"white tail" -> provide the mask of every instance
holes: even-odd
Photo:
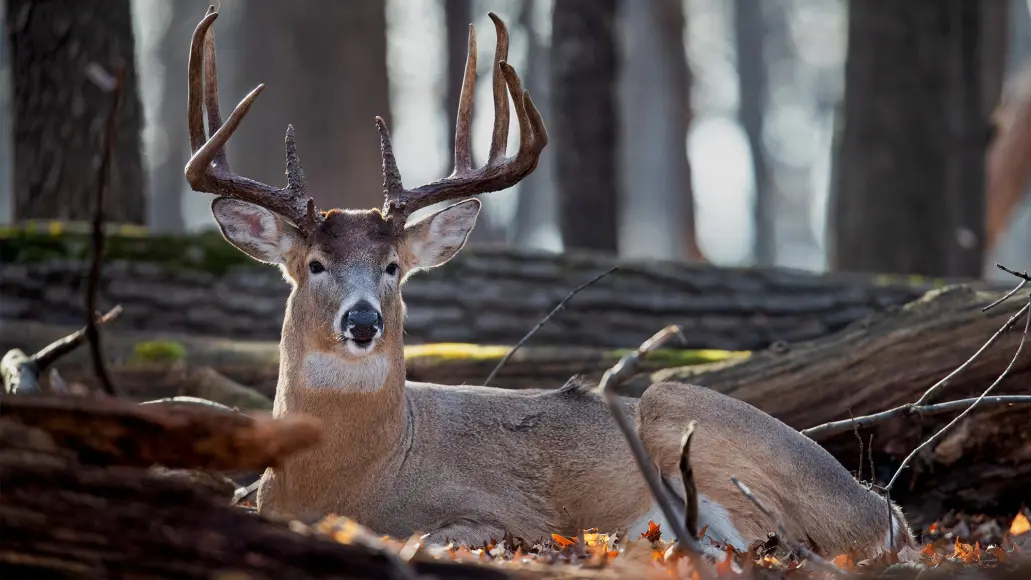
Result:
[[[548,139],[544,124],[507,59],[507,30],[492,13],[498,40],[493,76],[495,128],[486,166],[472,170],[469,127],[475,72],[475,34],[470,27],[468,59],[455,136],[455,171],[447,178],[409,191],[402,186],[385,125],[379,121],[386,199],[384,209],[317,212],[307,194],[292,131],[286,133],[288,187],[279,189],[235,175],[226,164],[224,146],[259,92],[250,93],[222,126],[218,109],[212,24],[217,15],[212,9],[195,30],[190,59],[189,123],[194,155],[185,171],[193,189],[217,194],[211,209],[228,241],[255,259],[280,266],[291,286],[282,332],[281,363],[274,415],[309,414],[324,420],[329,430],[323,444],[265,473],[258,493],[258,509],[310,520],[331,513],[347,515],[381,533],[403,536],[418,532],[431,534],[430,541],[481,542],[510,533],[530,540],[592,527],[635,534],[647,529],[648,519],[661,520],[627,445],[600,398],[576,381],[552,391],[522,392],[478,386],[449,386],[405,381],[402,284],[414,272],[443,265],[463,247],[479,213],[480,202],[470,198],[409,224],[409,214],[430,204],[510,187],[532,172]],[[734,474],[755,491],[796,538],[812,542],[814,551],[832,555],[853,549],[862,556],[883,551],[888,535],[888,505],[857,482],[820,446],[758,409],[704,388],[681,384],[657,384],[639,400],[622,399],[623,410],[637,417],[641,437],[668,480],[678,479],[679,441],[685,425],[699,421],[691,455],[700,502],[699,524],[710,537],[743,550],[775,527],[739,493],[729,479]],[[507,158],[508,103],[506,88],[513,98],[521,135],[517,154]],[[895,548],[913,542],[901,514],[896,510]],[[208,114],[209,134],[204,132],[202,102]]]

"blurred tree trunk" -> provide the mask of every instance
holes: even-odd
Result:
[[[175,2],[165,2],[163,9],[169,11],[167,25],[156,48],[156,59],[160,64],[162,91],[157,95],[156,118],[160,135],[154,137],[162,142],[164,146],[155,148],[160,155],[153,165],[149,223],[155,232],[174,233],[184,230],[183,193],[188,186],[184,174],[184,168],[191,154],[186,121],[187,84],[185,75],[188,68],[189,47],[194,29],[205,13],[206,3],[198,0],[186,1],[180,0]],[[229,90],[222,93],[224,118],[236,103],[229,95],[236,95]],[[227,27],[225,20],[220,20],[216,26],[218,33],[224,32]],[[224,89],[227,74],[220,75]],[[230,59],[223,56],[220,62],[227,63]],[[227,35],[221,34],[217,38],[224,39]]]
[[[757,0],[735,0],[733,6],[733,17],[740,99],[738,117],[748,141],[754,178],[755,196],[753,211],[754,231],[753,253],[756,264],[760,266],[772,266],[776,260],[776,191],[771,180],[763,138],[764,111],[768,88],[763,42],[766,36],[766,26],[763,10],[764,3]]]
[[[444,10],[446,49],[446,86],[445,90],[447,114],[449,122],[447,130],[449,154],[446,160],[441,176],[449,174],[452,168],[454,148],[454,131],[456,123],[458,106],[467,55],[469,25],[473,20],[471,0],[442,0]],[[499,241],[503,236],[503,232],[488,218],[498,199],[492,196],[486,196],[481,199],[483,206],[480,217],[468,240],[471,244]],[[478,39],[479,46],[483,46],[482,30]],[[493,55],[493,46],[488,54]],[[485,79],[479,82],[490,82]]]
[[[564,0],[555,3],[552,18],[551,82],[554,116],[548,120],[552,135],[560,200],[560,223],[565,248],[583,248],[614,253],[618,251],[617,217],[619,213],[617,162],[618,128],[616,84],[618,63],[615,30],[616,0]]]
[[[91,220],[95,202],[97,175],[105,123],[113,99],[87,77],[90,65],[99,66],[112,74],[119,62],[126,67],[124,94],[116,122],[116,135],[105,205],[106,218],[113,222],[144,224],[146,215],[140,133],[144,114],[138,97],[130,0],[112,0],[100,3],[71,0],[7,0],[6,31],[10,47],[11,76],[14,87],[13,111],[14,181],[14,218],[20,220],[33,219]]]
[[[556,194],[554,180],[553,146],[544,150],[536,170],[520,183],[515,215],[509,238],[514,246],[526,248],[545,248],[541,235],[545,229],[556,225]],[[533,13],[542,4],[537,0],[526,0],[520,9],[519,22],[527,37],[527,54],[525,72],[522,76],[524,88],[529,90],[542,117],[550,127],[552,120],[549,53],[548,47],[543,45],[533,26]]]
[[[678,0],[624,0],[621,5],[625,40],[621,68],[621,151],[623,158],[622,184],[628,200],[620,217],[624,227],[621,244],[625,254],[665,259],[701,259],[695,232],[694,205],[686,140],[691,117],[690,78],[684,41],[685,23],[682,3]]]
[[[384,2],[348,2],[336,0],[309,0],[294,3],[269,0],[249,0],[241,3],[241,32],[233,46],[221,49],[219,55],[235,52],[237,89],[222,92],[224,117],[246,92],[263,81],[267,86],[227,147],[232,165],[236,172],[274,185],[285,186],[283,137],[288,123],[296,128],[299,154],[319,209],[381,207],[383,203],[382,177],[375,117],[382,116],[390,124],[386,54],[386,18]]]
[[[985,154],[989,136],[983,90],[984,64],[982,60],[986,19],[992,3],[957,0],[912,0],[905,2],[849,2],[848,60],[846,66],[845,121],[836,199],[832,200],[831,267],[838,270],[871,271],[938,276],[981,276],[985,238]]]

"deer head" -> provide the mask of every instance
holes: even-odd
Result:
[[[384,208],[317,211],[313,197],[309,197],[291,125],[285,133],[287,187],[277,188],[235,174],[230,168],[224,147],[264,87],[259,85],[241,101],[223,124],[219,108],[213,24],[218,15],[212,6],[193,34],[189,63],[188,124],[193,154],[184,171],[193,190],[218,195],[210,208],[226,240],[256,260],[280,267],[291,286],[284,329],[295,328],[304,331],[290,339],[308,341],[307,347],[351,362],[401,344],[404,307],[399,288],[411,273],[445,264],[462,248],[478,217],[480,202],[475,198],[456,203],[410,224],[408,218],[416,210],[441,202],[509,188],[533,171],[548,140],[544,123],[514,69],[507,62],[508,34],[504,23],[493,13],[489,14],[498,32],[493,74],[494,130],[486,164],[473,169],[470,142],[471,117],[476,67],[475,29],[470,24],[467,59],[455,131],[454,168],[449,176],[410,190],[403,187],[384,120],[376,118],[380,141],[385,199]],[[520,129],[520,147],[514,156],[506,157],[509,122],[508,92],[512,97]],[[204,129],[203,110],[207,111],[208,133]]]

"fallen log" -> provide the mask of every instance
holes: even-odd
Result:
[[[128,401],[106,397],[44,396],[0,396],[0,420],[7,424],[37,429],[47,434],[59,448],[72,452],[83,461],[95,465],[115,465],[148,468],[156,465],[171,468],[221,471],[238,470],[258,470],[277,465],[287,455],[314,446],[321,436],[321,424],[316,420],[305,416],[279,419],[256,417],[199,406],[138,405]]]
[[[862,317],[911,300],[946,281],[840,273],[820,274],[788,269],[730,268],[663,261],[622,260],[610,255],[579,252],[559,254],[486,247],[465,249],[445,267],[422,273],[406,283],[404,294],[409,311],[405,326],[407,343],[462,342],[481,344],[513,344],[575,287],[617,264],[620,269],[582,291],[533,338],[533,345],[633,348],[667,323],[683,326],[689,347],[743,350],[763,348],[778,341],[798,341],[827,335]],[[288,288],[277,269],[254,263],[214,232],[179,237],[111,235],[98,296],[101,305],[119,303],[125,306],[120,327],[224,336],[240,339],[278,340]],[[0,237],[0,317],[63,324],[76,324],[82,319],[81,300],[84,279],[85,237],[64,223],[60,234],[16,228]]]
[[[105,578],[139,577],[156,578],[329,578],[360,579],[397,578],[428,578],[501,579],[513,577],[500,570],[476,565],[434,561],[416,562],[402,570],[394,556],[364,544],[343,544],[294,532],[286,522],[274,521],[224,504],[186,480],[161,477],[144,469],[121,466],[100,467],[78,462],[76,445],[66,449],[67,439],[55,441],[46,430],[19,423],[6,416],[0,417],[0,531],[0,559],[5,575],[16,577]]]
[[[171,333],[137,331],[107,327],[104,336],[104,350],[109,361],[108,370],[125,395],[139,400],[180,395],[192,395],[243,408],[264,408],[266,400],[274,395],[278,374],[279,346],[275,341],[249,341]],[[595,381],[626,352],[620,349],[581,347],[540,346],[532,345],[521,347],[496,376],[492,386],[506,388],[557,388],[576,373]],[[451,384],[482,384],[510,347],[464,344],[406,345],[406,364],[410,380]],[[73,328],[27,321],[3,321],[4,333],[0,334],[0,351],[14,349],[37,349],[67,334]],[[742,357],[747,353],[712,350],[662,349],[640,365],[643,371]],[[72,352],[60,360],[60,371],[65,380],[96,388],[96,381],[87,352]],[[246,385],[261,395],[257,398],[236,387]]]
[[[631,395],[660,380],[678,380],[703,385],[755,405],[798,429],[880,411],[917,400],[922,393],[969,358],[1027,301],[1024,293],[984,313],[982,309],[1001,295],[960,286],[933,292],[902,308],[872,316],[826,338],[759,351],[747,358],[717,364],[665,369],[633,378],[629,385]],[[1008,408],[976,410],[915,467],[906,490],[895,488],[898,499],[932,492],[936,488],[950,490],[950,496],[939,500],[973,509],[1014,509],[1031,485],[1031,435],[1026,430],[1031,421],[1031,406]],[[899,418],[858,432],[865,446],[873,434],[873,454],[882,484],[907,453],[958,413],[940,416]],[[1006,333],[944,388],[934,402],[978,396],[1006,368],[1018,347],[1024,323]],[[1031,394],[1031,353],[1026,353],[1016,361],[1007,377],[992,394]],[[850,432],[819,440],[851,469],[858,469],[861,455],[855,434]]]

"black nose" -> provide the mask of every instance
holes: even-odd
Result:
[[[348,311],[344,316],[344,326],[354,340],[361,342],[367,342],[371,340],[376,336],[377,332],[382,330],[383,321],[378,311],[374,309],[371,305],[364,301],[358,303]]]

